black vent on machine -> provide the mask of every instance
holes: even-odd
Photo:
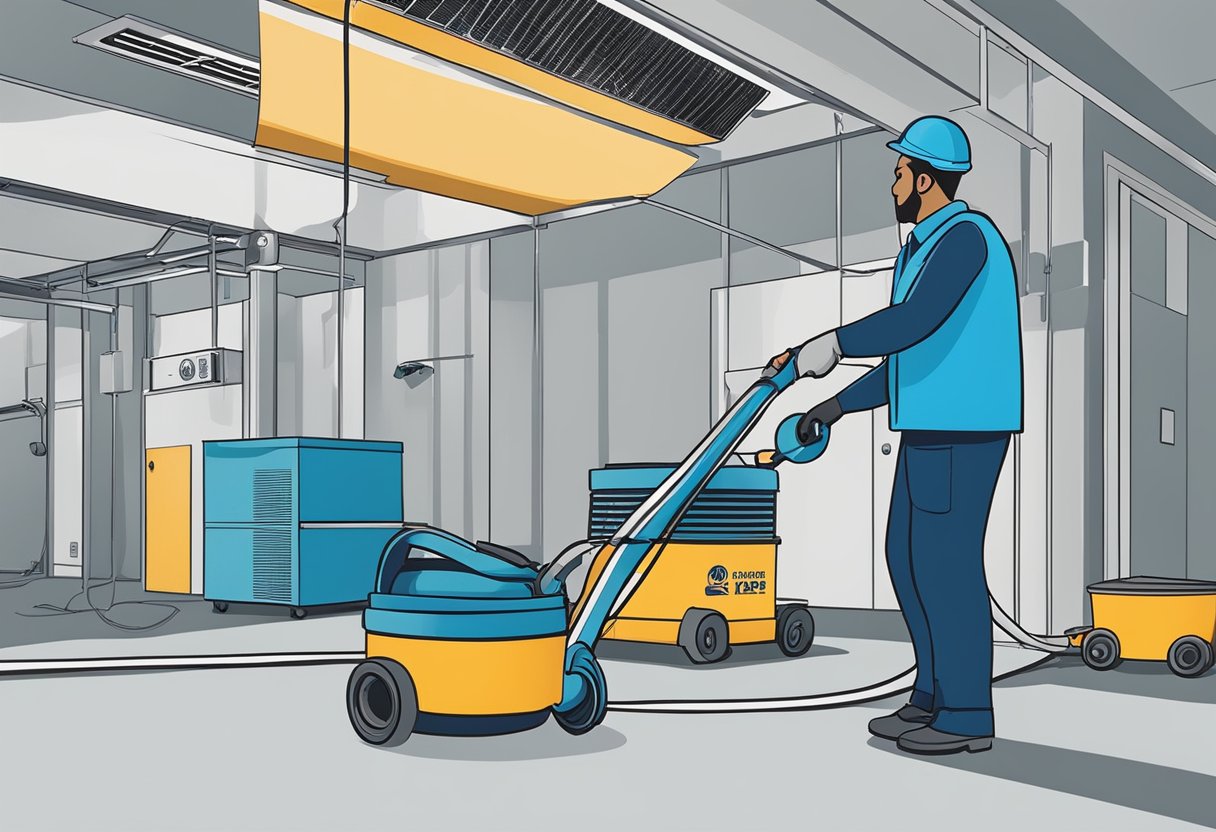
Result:
[[[260,90],[260,73],[258,69],[217,55],[212,55],[149,33],[128,28],[102,38],[99,43],[113,50],[126,54],[143,62],[158,65],[220,85],[255,94]]]
[[[595,0],[381,0],[407,17],[513,57],[528,64],[672,120],[721,140],[766,97],[766,90]]]

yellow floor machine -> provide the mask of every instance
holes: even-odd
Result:
[[[694,664],[716,662],[727,656],[731,645],[775,642],[787,656],[801,656],[812,646],[815,621],[804,600],[776,599],[778,538],[776,534],[777,471],[767,468],[731,465],[718,470],[683,515],[664,546],[657,548],[645,579],[604,629],[603,639],[680,646]],[[674,466],[648,465],[614,465],[590,471],[589,541],[608,541],[622,522],[674,470]]]
[[[552,714],[563,729],[576,735],[591,730],[603,720],[608,702],[606,681],[593,651],[608,625],[632,601],[679,526],[680,520],[776,397],[796,380],[796,353],[778,369],[769,367],[680,465],[670,472],[603,542],[574,544],[544,567],[503,546],[470,542],[433,528],[405,528],[384,546],[364,622],[367,658],[352,671],[347,687],[347,710],[354,730],[366,742],[377,745],[398,745],[414,733],[475,736],[507,733],[539,726]],[[797,415],[785,420],[777,432],[777,447],[785,461],[808,462],[822,454],[828,440],[828,428],[820,425],[808,445],[797,442]],[[565,582],[589,556],[591,560],[578,599],[569,599]],[[698,578],[716,586],[724,578],[714,563]],[[806,628],[797,637],[809,644],[810,632]],[[705,643],[711,655],[719,645]]]

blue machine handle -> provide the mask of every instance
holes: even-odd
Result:
[[[583,693],[582,682],[569,673],[579,657],[593,650],[607,621],[640,580],[634,579],[637,569],[656,542],[665,538],[689,504],[694,500],[716,471],[724,464],[774,399],[797,380],[796,362],[798,351],[795,347],[782,367],[766,366],[759,379],[751,386],[690,455],[621,526],[613,538],[614,549],[594,584],[584,588],[567,639],[567,685],[559,709],[573,707]]]
[[[407,528],[396,534],[388,541],[381,556],[375,584],[375,593],[391,593],[392,585],[408,558],[418,550],[432,553],[453,561],[480,575],[504,581],[534,582],[538,575],[534,568],[519,566],[480,551],[470,543],[441,530],[429,528]]]

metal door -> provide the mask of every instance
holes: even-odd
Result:
[[[189,594],[191,586],[191,445],[147,449],[145,475],[146,479],[145,502],[146,543],[145,588],[149,591]]]
[[[1125,538],[1127,545],[1124,574],[1185,577],[1187,570],[1187,356],[1188,327],[1186,297],[1187,223],[1125,185],[1121,192],[1120,234],[1123,298],[1127,305],[1127,333],[1128,379],[1127,402]]]

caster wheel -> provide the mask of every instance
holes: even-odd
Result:
[[[1091,668],[1097,670],[1108,670],[1116,666],[1120,661],[1120,643],[1115,633],[1106,629],[1094,629],[1085,635],[1081,647],[1083,660]]]
[[[606,715],[607,697],[606,681],[598,662],[590,650],[580,645],[577,649],[564,682],[564,688],[574,685],[580,688],[571,704],[564,700],[553,711],[555,720],[567,732],[574,735],[584,734],[601,723]]]
[[[795,605],[778,607],[776,622],[777,644],[786,656],[795,657],[804,655],[812,645],[815,628],[813,616],[806,607]]]
[[[416,690],[411,676],[403,666],[389,659],[369,659],[356,666],[349,679],[347,689],[347,708],[350,721],[355,731],[362,740],[372,745],[395,746],[405,742],[413,731],[418,713]]]
[[[306,609],[301,607],[292,607],[290,611],[291,617],[295,619],[304,619],[308,614]]]
[[[693,608],[685,613],[679,629],[678,642],[694,663],[711,663],[719,661],[726,656],[729,649],[729,630],[727,620],[717,611]]]
[[[1181,677],[1192,678],[1203,675],[1212,667],[1214,659],[1212,645],[1197,636],[1190,635],[1181,637],[1172,644],[1167,654],[1167,665],[1172,672]]]
[[[228,611],[229,607],[229,603],[222,601],[213,601],[213,611],[217,613],[224,613]]]

